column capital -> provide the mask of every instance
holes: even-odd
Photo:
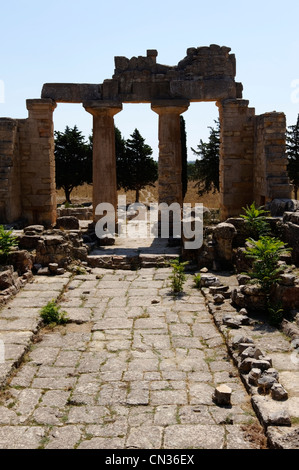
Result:
[[[122,107],[122,103],[120,102],[108,101],[98,101],[94,100],[96,101],[89,101],[83,102],[83,106],[87,112],[91,113],[93,116],[97,116],[106,115],[113,116],[118,113],[123,109]]]
[[[166,99],[164,100],[156,100],[152,101],[151,105],[151,109],[155,112],[160,115],[167,114],[180,114],[186,111],[190,105],[190,101],[181,99]]]
[[[40,112],[44,111],[49,112],[53,112],[57,105],[57,104],[54,100],[46,98],[41,98],[43,99],[27,99],[26,102],[26,106],[28,111],[36,111]]]
[[[221,101],[216,101],[216,106],[220,108],[221,107],[225,108],[223,107],[238,108],[248,108],[249,102],[249,100],[242,99],[236,98],[227,98],[229,99],[219,100]]]

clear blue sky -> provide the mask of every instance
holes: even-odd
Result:
[[[50,82],[100,83],[114,74],[114,56],[132,57],[146,54],[146,49],[158,49],[158,63],[175,66],[186,54],[186,48],[218,44],[230,47],[237,60],[237,80],[243,83],[243,96],[256,110],[257,114],[275,110],[285,112],[288,126],[295,123],[299,112],[299,0],[250,0],[205,1],[195,0],[110,1],[94,0],[54,0],[47,2],[32,0],[12,0],[1,3],[1,52],[0,83],[4,84],[4,102],[0,103],[0,117],[27,118],[26,98],[39,98],[43,83]],[[157,124],[158,116],[150,110],[150,105],[124,105],[124,110],[115,117],[115,122],[126,139],[137,127],[149,145],[153,147],[155,159],[158,153]],[[208,128],[217,117],[217,109],[214,103],[193,103],[184,115],[187,131],[188,159],[195,159],[189,147],[196,147],[200,139],[206,140],[209,133]],[[59,104],[54,113],[55,130],[64,130],[66,125],[77,125],[86,137],[91,133],[92,117],[79,105]]]

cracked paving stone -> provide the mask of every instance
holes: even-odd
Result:
[[[70,395],[70,391],[56,390],[49,390],[44,393],[41,400],[41,405],[44,406],[56,406],[60,408],[64,407],[66,405]]]
[[[53,427],[50,432],[47,439],[47,444],[45,445],[45,449],[73,449],[77,443],[81,440],[83,433],[83,427],[74,425],[66,425],[62,427]]]
[[[23,422],[28,418],[33,411],[35,407],[38,403],[42,393],[41,389],[36,390],[32,389],[24,389],[20,391],[18,396],[17,405],[15,408],[15,412],[19,415],[21,415],[19,418],[20,421]]]
[[[45,430],[40,426],[2,426],[0,429],[0,449],[36,449],[39,445],[42,439],[45,435]]]
[[[161,390],[157,391],[151,391],[150,396],[150,404],[153,405],[158,405],[175,404],[180,405],[187,404],[188,402],[187,392],[183,390]]]
[[[178,417],[177,415],[178,411],[177,409],[177,405],[162,405],[156,407],[154,418],[154,424],[158,426],[166,426],[170,425],[177,424]]]
[[[61,420],[64,416],[63,412],[56,407],[48,406],[39,406],[34,412],[32,416],[32,420],[33,420],[38,424],[50,426],[61,425],[63,425],[63,422]]]
[[[224,428],[216,425],[187,424],[183,425],[175,425],[167,427],[165,431],[164,444],[164,449],[188,449],[192,448],[205,449],[220,449],[224,448],[225,436],[225,432]]]
[[[70,377],[74,375],[75,371],[75,367],[44,366],[40,366],[40,367],[37,373],[36,372],[36,377],[43,378],[64,377]]]
[[[122,438],[126,436],[128,427],[127,419],[124,417],[113,418],[115,419],[112,422],[106,421],[101,425],[87,425],[85,430],[86,434],[92,435],[94,437],[101,437],[108,438],[117,437]]]
[[[181,424],[198,424],[211,425],[216,424],[210,412],[210,407],[203,405],[188,405],[179,407],[178,415],[178,419]]]
[[[105,417],[110,415],[108,409],[104,406],[75,406],[70,409],[67,420],[67,424],[72,423],[72,424],[76,423],[81,424],[79,423],[86,424],[103,424]]]
[[[144,425],[139,427],[131,427],[130,430],[129,435],[126,442],[126,447],[130,449],[138,448],[139,449],[160,449],[162,444],[162,436],[163,428],[158,426],[148,426]]]
[[[44,378],[36,377],[38,378],[34,378],[31,387],[34,389],[46,389],[53,390],[60,389],[65,390],[72,389],[74,385],[76,380],[75,378],[55,377],[48,377]]]
[[[190,404],[213,405],[212,396],[215,388],[205,383],[190,383],[189,386]]]
[[[125,447],[125,439],[117,438],[101,438],[97,437],[99,438],[93,438],[86,440],[82,440],[82,441],[77,448],[80,449],[124,449]]]
[[[29,387],[32,382],[33,379],[37,372],[38,368],[38,367],[34,365],[29,363],[24,365],[19,369],[17,374],[13,377],[10,383],[11,386],[25,387]]]
[[[147,405],[149,402],[149,392],[148,383],[138,382],[136,384],[132,383],[131,382],[130,391],[127,396],[126,403],[129,405]]]
[[[0,425],[4,425],[17,424],[18,422],[18,417],[15,411],[4,406],[0,406]]]
[[[53,365],[59,352],[59,348],[47,347],[39,346],[35,346],[35,348],[31,352],[29,356],[31,363],[37,365]]]
[[[131,329],[133,325],[133,320],[129,319],[125,320],[122,318],[118,319],[112,318],[108,318],[96,322],[93,327],[92,331],[102,330],[121,329]]]

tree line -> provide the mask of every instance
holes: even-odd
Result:
[[[74,128],[66,127],[64,132],[55,131],[56,188],[64,190],[66,202],[71,203],[70,195],[73,189],[85,183],[92,184],[92,150],[93,142],[92,135],[86,140],[75,124]],[[136,127],[128,140],[124,139],[119,129],[115,126],[115,140],[117,183],[118,189],[131,190],[135,191],[135,200],[139,203],[140,191],[148,185],[154,185],[158,178],[158,164],[152,157],[152,148],[147,144]],[[195,157],[195,161],[187,162],[187,139],[185,121],[181,115],[181,142],[182,164],[182,192],[183,198],[187,191],[188,180],[196,187],[198,195],[202,196],[206,193],[211,192],[215,193],[219,191],[219,162],[220,140],[220,124],[219,119],[214,121],[214,127],[210,126],[210,133],[207,143],[201,139],[196,149],[190,147]],[[288,174],[294,189],[294,196],[297,200],[299,184],[299,113],[296,124],[288,127],[286,134],[286,148],[288,159]]]

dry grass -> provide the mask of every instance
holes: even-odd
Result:
[[[264,433],[262,426],[258,423],[251,423],[253,424],[249,424],[241,426],[241,428],[244,433],[244,438],[250,442],[251,442],[254,447],[258,449],[267,449],[267,439]]]
[[[212,208],[219,208],[219,193],[213,194],[214,193],[209,193],[201,197],[198,196],[196,189],[194,186],[194,182],[188,182],[188,190],[184,200],[184,202],[193,204],[198,203],[202,203],[205,207]],[[92,202],[92,185],[85,184],[74,189],[71,195],[71,200],[73,204],[80,204],[90,202]],[[140,194],[140,202],[145,203],[158,202],[158,191],[157,184],[154,186],[147,186]],[[118,191],[118,195],[126,195],[126,199],[128,204],[135,202],[135,191],[129,191],[126,193],[122,190]],[[65,201],[63,190],[57,190],[57,203],[60,204]]]

